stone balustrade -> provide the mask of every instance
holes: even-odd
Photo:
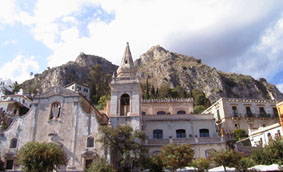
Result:
[[[170,115],[146,115],[142,116],[142,119],[145,121],[164,121],[171,120],[178,121],[178,120],[182,121],[199,120],[210,120],[215,118],[210,114],[206,114],[192,115],[191,114],[179,115],[172,114]]]
[[[180,144],[207,144],[216,143],[220,143],[224,142],[224,139],[220,137],[195,137],[193,138],[183,138],[165,139],[147,139],[145,142],[145,144],[149,146],[152,145],[163,145],[171,143]]]

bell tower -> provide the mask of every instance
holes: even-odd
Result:
[[[111,85],[110,83],[111,91],[110,110],[110,114],[108,114],[112,117],[129,116],[139,116],[140,114],[141,104],[140,106],[141,100],[141,90],[139,81],[136,75],[136,69],[134,65],[130,49],[129,44],[127,43],[123,58],[122,59],[121,64],[117,70],[113,75]]]

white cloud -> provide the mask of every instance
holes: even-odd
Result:
[[[27,12],[22,11],[17,5],[17,0],[0,0],[0,24],[14,24],[17,22],[19,22],[25,24],[32,24],[31,18],[30,17]]]
[[[276,19],[276,11],[283,6],[283,2],[272,0],[252,0],[248,1],[244,0],[235,1],[219,0],[208,0],[204,1],[192,0],[181,0],[177,1],[169,0],[62,0],[38,0],[32,12],[28,14],[20,10],[15,4],[16,0],[0,0],[0,3],[5,2],[7,9],[4,9],[1,3],[0,10],[0,19],[7,23],[20,22],[31,27],[34,37],[51,49],[52,53],[48,58],[48,66],[56,66],[75,59],[77,55],[81,52],[98,55],[106,58],[118,65],[121,59],[125,46],[125,42],[129,41],[131,46],[132,53],[135,59],[152,46],[158,44],[170,50],[175,51],[189,55],[195,55],[205,60],[211,64],[217,63],[221,70],[234,71],[249,74],[258,77],[274,75],[282,65],[282,26],[282,20],[278,21],[273,24],[266,30],[265,25],[258,29],[256,24],[265,20],[269,21],[269,17],[274,15]],[[109,22],[102,21],[103,19],[95,17],[87,24],[86,28],[90,33],[86,36],[81,36],[79,24],[83,18],[78,19],[75,14],[80,14],[86,6],[92,6],[99,6],[108,13],[114,14],[114,19]],[[247,30],[246,29],[254,29],[254,32],[259,32],[253,38],[248,35],[236,35]],[[231,49],[235,44],[240,45],[239,49],[234,49],[236,54],[235,57],[226,56]],[[248,39],[253,39],[256,41],[248,41],[244,48],[240,46]],[[236,40],[228,40],[224,37],[230,37],[233,33]],[[221,59],[217,55],[223,53]],[[225,62],[231,62],[228,66]],[[255,25],[255,28],[249,27]],[[66,27],[65,23],[69,23]]]
[[[266,30],[260,38],[259,43],[254,46],[250,49],[242,56],[238,59],[237,66],[235,66],[234,70],[241,73],[251,74],[255,77],[259,78],[260,77],[272,77],[283,68],[283,15],[276,23]]]
[[[281,92],[283,93],[283,83],[281,84],[277,84],[276,86],[280,91]]]
[[[132,49],[132,54],[137,58],[151,46],[159,44],[169,49],[180,38],[188,37],[188,35],[195,35],[195,33],[211,31],[210,35],[229,28],[236,28],[250,24],[263,18],[274,8],[274,1],[263,1],[259,4],[258,1],[223,1],[215,0],[205,1],[181,0],[176,3],[176,1],[166,0],[158,0],[148,1],[134,0],[130,1],[120,0],[111,1],[107,0],[100,1],[92,0],[79,1],[73,0],[67,3],[64,1],[49,1],[39,0],[36,6],[34,19],[35,17],[36,24],[34,30],[35,37],[40,40],[53,50],[53,54],[48,57],[49,66],[59,65],[75,58],[81,52],[89,53],[102,56],[115,63],[118,64],[123,53],[125,42],[129,41]],[[77,22],[72,13],[77,12],[87,4],[100,4],[103,10],[115,14],[114,20],[109,23],[104,22],[99,19],[95,18],[88,25],[88,29],[90,33],[87,37],[80,37]],[[74,24],[71,29],[63,27],[61,23],[56,20],[61,19],[65,22],[69,22]],[[48,10],[52,7],[52,13]]]
[[[7,79],[11,79],[15,81],[22,82],[27,79],[31,79],[30,72],[38,72],[39,70],[39,65],[37,61],[36,61],[34,57],[25,57],[21,55],[20,55],[16,57],[11,61],[4,64],[4,65],[0,67],[0,74],[1,78],[5,80]]]
[[[17,40],[7,40],[5,41],[0,45],[5,46],[13,45],[17,44]]]

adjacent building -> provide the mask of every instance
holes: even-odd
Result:
[[[65,86],[65,88],[66,88],[75,92],[78,92],[79,93],[87,99],[90,100],[90,90],[88,86],[84,84],[79,84],[74,82],[72,83],[71,83]]]
[[[228,136],[232,135],[233,131],[237,129],[241,129],[245,130],[248,135],[249,129],[253,130],[273,124],[278,123],[278,112],[276,106],[276,101],[274,100],[250,99],[240,98],[221,98],[217,101],[204,111],[203,110],[202,114],[212,114],[216,120],[217,127],[219,132],[222,135]]]
[[[283,128],[283,101],[282,101],[278,103],[277,104],[277,108],[279,117],[279,121],[282,128]]]
[[[108,117],[101,114],[83,97],[79,93],[60,87],[54,87],[42,94],[34,97],[30,110],[24,115],[15,117],[7,129],[0,131],[0,155],[5,161],[6,170],[15,170],[20,168],[16,162],[16,155],[18,150],[25,144],[30,141],[47,142],[52,142],[58,144],[64,149],[68,156],[69,161],[67,167],[61,167],[60,171],[83,171],[98,155],[103,157],[105,153],[100,144],[96,141],[99,136],[98,127],[101,125],[107,125]]]
[[[265,127],[261,127],[255,130],[250,129],[249,132],[249,139],[251,143],[251,146],[256,147],[262,147],[268,145],[270,142],[271,141],[282,137],[283,135],[283,130],[279,123],[276,123]]]

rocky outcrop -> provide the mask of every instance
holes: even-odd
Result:
[[[135,62],[140,80],[145,83],[148,77],[149,82],[157,88],[163,84],[167,84],[172,88],[173,88],[179,85],[186,89],[189,93],[194,89],[202,90],[212,103],[220,97],[241,98],[272,99],[283,99],[283,94],[273,85],[269,83],[264,79],[256,80],[250,76],[239,74],[222,72],[212,67],[203,64],[200,59],[168,51],[160,46],[154,46],[141,56]],[[112,63],[101,57],[90,55],[88,55],[81,53],[74,62],[70,62],[61,66],[49,69],[40,74],[35,75],[33,79],[24,82],[22,85],[25,91],[36,88],[41,92],[52,86],[63,86],[75,81],[79,83],[86,83],[90,82],[90,72],[92,67],[98,64],[102,67],[103,72],[110,74],[117,70],[118,66],[112,64]]]
[[[108,74],[112,74],[119,67],[115,65],[103,58],[98,56],[88,55],[81,53],[73,63],[73,61],[58,67],[50,68],[44,71],[43,73],[34,75],[33,79],[23,82],[22,86],[25,92],[29,92],[32,90],[37,89],[38,92],[44,92],[49,88],[55,86],[64,86],[73,82],[88,84],[90,80],[90,72],[92,68],[96,65],[100,65],[103,71]]]
[[[282,99],[283,95],[274,85],[270,84],[264,79],[256,80],[250,76],[239,74],[221,72],[214,68],[201,63],[202,60],[168,51],[159,46],[154,46],[145,53],[138,59],[134,62],[138,69],[138,74],[142,82],[146,82],[146,77],[153,86],[160,87],[163,83],[167,84],[172,88],[179,85],[186,89],[189,93],[193,89],[201,89],[212,102],[216,101],[219,97],[242,98],[271,99]]]

